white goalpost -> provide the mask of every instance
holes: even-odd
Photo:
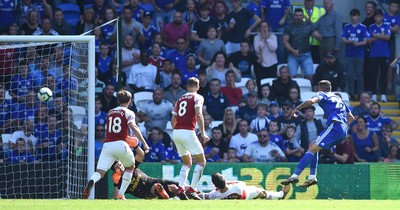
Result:
[[[0,57],[6,59],[0,62],[0,71],[9,72],[9,76],[4,75],[2,84],[0,84],[0,131],[1,135],[0,148],[0,198],[33,198],[76,199],[82,197],[82,192],[89,178],[95,170],[95,147],[94,143],[95,135],[95,36],[0,36]],[[41,87],[48,87],[54,92],[51,100],[45,103],[38,100],[36,94]],[[87,129],[81,129],[82,121],[86,122],[87,118]],[[87,94],[79,94],[85,91]]]

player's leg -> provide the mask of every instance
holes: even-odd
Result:
[[[112,153],[112,143],[105,143],[101,152],[98,162],[96,172],[92,174],[91,178],[89,180],[87,185],[84,189],[83,194],[83,199],[87,199],[90,195],[90,193],[92,189],[96,182],[97,182],[104,176],[107,171],[115,161],[115,158]]]
[[[125,199],[125,195],[124,197],[125,192],[129,185],[132,179],[133,173],[134,167],[135,169],[135,164],[134,155],[131,149],[127,143],[123,141],[119,141],[115,142],[116,145],[115,156],[117,156],[119,160],[125,168],[125,170],[123,174],[120,189],[118,193],[115,197],[117,199]]]
[[[178,194],[177,196],[182,200],[188,200],[187,196],[185,194],[185,184],[187,180],[190,169],[192,165],[192,160],[190,154],[190,153],[185,145],[188,137],[184,136],[188,133],[184,131],[186,130],[174,130],[173,133],[172,138],[176,147],[178,154],[181,158],[183,164],[180,171],[179,179]]]
[[[318,163],[319,156],[319,152],[317,152],[314,156],[314,157],[310,164],[310,174],[307,179],[303,184],[299,185],[301,187],[309,187],[318,183],[317,179],[316,178],[316,174]]]
[[[190,188],[188,189],[187,193],[190,198],[197,200],[201,200],[201,198],[197,195],[197,191],[196,189],[198,185],[199,181],[202,176],[204,169],[206,165],[206,161],[204,153],[204,150],[200,142],[194,132],[193,133],[192,140],[188,146],[190,148],[188,148],[191,154],[193,154],[193,158],[195,159],[196,163],[195,169],[194,169]]]

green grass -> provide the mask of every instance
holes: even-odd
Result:
[[[110,210],[114,209],[121,210],[137,209],[146,210],[160,209],[165,210],[194,210],[198,209],[207,210],[236,210],[287,210],[321,210],[325,209],[334,210],[355,210],[359,209],[364,210],[391,210],[398,209],[400,205],[400,200],[392,201],[394,200],[272,200],[228,200],[198,201],[160,200],[130,200],[126,201],[104,200],[20,200],[16,199],[14,200],[2,199],[0,202],[0,209],[3,210],[57,210],[68,209],[79,210],[83,209],[106,210]]]

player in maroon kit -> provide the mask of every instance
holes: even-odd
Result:
[[[178,153],[182,160],[183,164],[180,172],[178,197],[182,200],[186,200],[188,199],[187,195],[193,199],[202,199],[194,192],[202,175],[206,162],[203,148],[195,133],[195,125],[197,121],[201,135],[204,140],[205,145],[209,140],[204,128],[204,120],[202,110],[204,99],[201,95],[197,94],[199,88],[199,80],[194,77],[188,78],[186,89],[187,88],[188,92],[179,98],[172,113],[171,125],[174,129],[172,137],[177,149]],[[185,185],[192,163],[192,155],[196,162],[196,166],[194,170],[191,185],[185,193]]]
[[[119,106],[109,111],[106,121],[106,138],[99,159],[95,173],[93,173],[88,183],[83,192],[83,198],[87,199],[94,184],[102,178],[117,158],[122,163],[125,169],[122,179],[122,183],[119,192],[115,197],[117,199],[121,199],[125,200],[125,192],[130,183],[135,165],[134,155],[127,142],[129,135],[129,127],[135,135],[142,143],[145,152],[149,152],[149,148],[140,131],[135,122],[135,113],[127,108],[130,105],[132,97],[131,93],[125,90],[120,90],[117,95]]]

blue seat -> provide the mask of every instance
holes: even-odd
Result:
[[[69,23],[72,28],[74,28],[79,20],[80,20],[80,10],[78,5],[76,4],[60,4],[56,6],[62,10],[64,15],[64,19]]]

